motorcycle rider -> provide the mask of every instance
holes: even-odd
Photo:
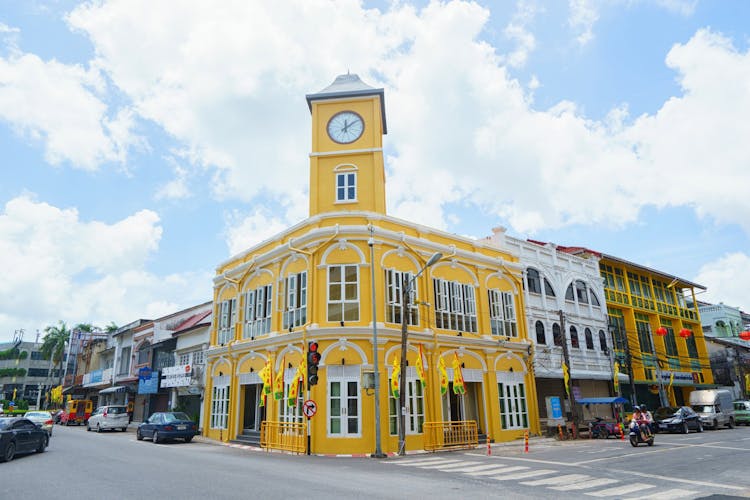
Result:
[[[646,441],[651,434],[648,425],[647,417],[642,411],[641,407],[637,405],[633,407],[634,411],[631,419],[630,426],[631,429],[638,429],[642,440]]]
[[[650,411],[648,410],[646,405],[641,405],[641,412],[647,424],[648,433],[652,435],[652,428],[654,424],[653,416],[652,415]]]

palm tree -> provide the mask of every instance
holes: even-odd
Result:
[[[63,380],[62,362],[65,354],[66,346],[70,340],[71,332],[64,321],[60,320],[56,326],[51,325],[44,328],[45,334],[43,338],[41,350],[44,359],[49,359],[58,367],[59,379],[59,385],[62,385]]]

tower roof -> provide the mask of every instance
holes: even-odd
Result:
[[[312,101],[353,97],[376,95],[380,97],[383,133],[387,133],[384,97],[384,89],[371,87],[363,82],[357,74],[353,74],[347,73],[336,77],[332,84],[316,93],[306,95],[309,109],[312,110]]]

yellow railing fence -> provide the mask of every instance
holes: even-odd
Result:
[[[423,427],[424,437],[424,449],[427,451],[434,451],[446,449],[467,448],[472,448],[478,446],[478,438],[477,425],[476,421],[442,421],[438,422],[425,422]]]
[[[302,423],[283,422],[275,421],[263,421],[261,427],[260,445],[267,450],[273,449],[298,453],[306,453],[306,424]]]

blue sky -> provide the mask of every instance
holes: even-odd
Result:
[[[748,180],[750,116],[749,2],[662,1],[470,2],[222,2],[220,6],[188,2],[155,4],[143,1],[71,2],[0,2],[0,274],[0,342],[24,328],[27,340],[54,321],[124,324],[141,317],[152,318],[210,299],[212,270],[222,260],[306,217],[310,118],[303,95],[325,88],[338,74],[351,70],[371,85],[385,88],[389,133],[385,138],[389,214],[463,235],[481,238],[501,224],[514,236],[584,246],[668,272],[709,287],[699,298],[750,309],[744,284],[750,281]]]

